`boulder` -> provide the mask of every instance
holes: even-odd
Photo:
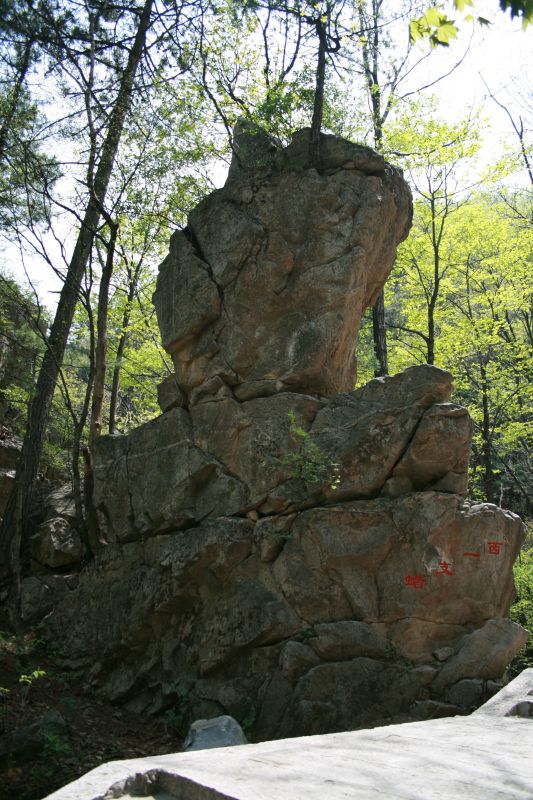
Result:
[[[419,421],[408,447],[394,468],[391,477],[385,486],[383,492],[390,495],[397,494],[391,488],[391,484],[409,486],[409,490],[421,490],[426,488],[466,495],[468,479],[468,469],[472,432],[472,423],[466,409],[453,403],[436,403],[427,410]]]
[[[17,463],[20,456],[22,445],[22,441],[6,428],[0,425],[0,469],[11,471],[16,469]]]
[[[74,524],[76,523],[76,510],[73,492],[70,484],[57,485],[49,491],[45,491],[41,505],[41,517],[42,521],[55,518],[62,518]]]
[[[291,391],[239,402],[219,379],[213,379],[189,410],[179,406],[137,429],[127,438],[114,436],[102,437],[93,446],[95,504],[108,539],[123,541],[189,526],[208,515],[243,514],[256,509],[262,515],[277,514],[322,503],[392,494],[386,490],[407,449],[416,453],[421,449],[412,446],[423,419],[452,419],[446,434],[451,444],[442,450],[442,462],[434,455],[428,481],[431,485],[439,475],[467,475],[460,472],[468,462],[470,422],[466,410],[442,402],[451,392],[451,375],[428,364],[389,378],[376,379],[357,391],[336,396],[330,402]],[[425,488],[410,455],[402,468],[409,490]],[[453,439],[450,425],[466,426],[467,434]],[[159,480],[162,469],[168,478],[164,483]]]
[[[338,395],[317,412],[311,428],[311,435],[321,450],[339,463],[339,484],[328,495],[339,499],[375,496],[383,490],[420,426],[422,418],[437,406],[447,400],[452,390],[452,376],[443,370],[427,365],[409,368],[396,376],[374,379],[358,390]],[[408,479],[407,489],[413,491],[415,479],[419,489],[425,488],[422,481],[416,479],[413,469],[407,465],[401,474]],[[461,458],[468,463],[471,442],[465,439]],[[436,473],[442,475],[448,471],[449,465],[445,454]]]
[[[93,447],[94,481],[93,502],[109,541],[128,541],[190,526],[207,516],[238,512],[248,505],[247,491],[244,484],[226,471],[222,464],[194,444],[190,416],[183,408],[175,408],[160,417],[139,427],[129,436],[102,436]]]
[[[447,693],[447,699],[453,704],[467,710],[474,708],[478,708],[481,703],[482,698],[484,694],[484,681],[477,679],[463,679],[451,686]]]
[[[183,744],[183,750],[184,752],[248,744],[247,740],[241,727],[237,721],[230,716],[226,715],[207,720],[197,720],[191,725]]]
[[[464,678],[475,678],[494,679],[500,677],[508,664],[528,639],[528,633],[524,628],[508,619],[490,619],[480,628],[465,636],[458,652],[446,662],[434,683],[434,690],[438,690]]]
[[[2,426],[0,429],[0,521],[4,514],[8,500],[14,485],[16,467],[20,456],[22,446],[22,442],[6,428]]]
[[[346,620],[337,622],[317,624],[314,628],[316,635],[310,642],[312,648],[321,659],[327,661],[346,661],[363,655],[375,658],[383,657],[387,655],[388,644],[386,636],[386,626],[378,623],[371,625],[367,623],[353,620]]]
[[[64,517],[57,517],[48,520],[40,525],[31,542],[32,557],[40,564],[53,568],[62,567],[79,563],[84,554],[84,548],[77,532]]]
[[[182,407],[185,403],[185,397],[179,386],[176,374],[170,374],[157,386],[157,394],[159,407],[163,413],[174,408]]]
[[[412,210],[410,192],[400,173],[373,151],[334,137],[323,137],[323,161],[311,169],[307,159],[309,131],[301,131],[286,150],[275,153],[276,146],[265,134],[247,129],[237,133],[233,168],[226,186],[208,196],[190,213],[186,230],[173,234],[169,254],[160,268],[154,300],[165,348],[173,357],[181,388],[192,401],[199,388],[215,376],[231,387],[239,401],[288,389],[327,396],[353,388],[356,367],[353,352],[362,313],[376,298],[392,266],[396,247],[408,232]]]

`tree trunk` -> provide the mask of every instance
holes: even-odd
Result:
[[[374,350],[378,364],[375,370],[375,377],[388,375],[388,359],[385,320],[384,292],[382,289],[372,309],[373,334]]]
[[[481,355],[478,359],[480,369],[482,400],[482,423],[481,427],[482,445],[483,480],[486,498],[486,502],[496,502],[496,495],[495,478],[493,470],[492,455],[492,439],[490,427],[490,416],[487,375],[486,366]]]
[[[427,363],[434,366],[435,356],[435,327],[434,308],[434,304],[430,303],[428,306],[427,316],[428,322],[427,353]]]
[[[115,246],[118,228],[117,224],[109,220],[110,234],[105,265],[102,270],[98,299],[97,322],[97,337],[95,357],[95,367],[93,396],[89,436],[89,447],[101,435],[105,388],[105,379],[107,356],[107,339],[108,317],[109,291],[110,283],[113,271]]]
[[[309,144],[309,156],[311,166],[318,167],[320,160],[320,138],[323,116],[324,93],[326,66],[327,38],[324,22],[317,20],[315,24],[319,43],[318,58],[316,74],[314,101]]]
[[[140,16],[136,36],[123,73],[116,102],[112,112],[99,163],[96,171],[93,190],[90,196],[63,287],[37,382],[35,394],[30,407],[29,420],[13,490],[14,498],[5,514],[0,532],[0,554],[2,558],[4,575],[20,571],[20,547],[28,532],[28,523],[34,484],[37,476],[51,404],[64,354],[82,280],[91,251],[94,237],[99,221],[124,125],[131,103],[135,75],[143,53],[154,0],[146,0]],[[18,504],[21,509],[21,518],[16,521],[14,511]]]
[[[126,328],[129,323],[129,314],[128,307],[124,313],[123,319],[122,332],[119,341],[116,354],[114,367],[110,400],[109,417],[109,434],[115,434],[116,430],[116,414],[118,402],[118,398],[120,383],[120,376],[122,360],[127,338]]]
[[[379,76],[380,35],[379,12],[377,6],[373,3],[371,18],[372,29],[362,41],[363,73],[370,103],[374,143],[374,147],[379,153],[382,149],[383,141],[383,116],[381,108],[382,92]],[[377,362],[375,373],[376,377],[388,375],[388,364],[387,333],[385,323],[385,313],[384,292],[382,288],[372,309],[373,337],[374,352]],[[359,19],[361,32],[369,29],[370,25],[362,3],[359,3]]]
[[[115,366],[113,372],[112,386],[111,390],[109,414],[109,433],[113,435],[116,431],[116,414],[120,382],[120,377],[122,361],[125,348],[128,337],[127,330],[129,324],[132,304],[137,290],[142,264],[141,259],[136,266],[135,270],[130,280],[128,293],[122,321],[121,333],[115,358]]]

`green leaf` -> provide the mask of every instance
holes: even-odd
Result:
[[[458,28],[451,22],[449,21],[444,24],[438,27],[437,32],[437,39],[440,44],[448,45],[450,40],[457,37]]]
[[[410,43],[413,44],[418,40],[422,38],[423,34],[422,33],[420,24],[418,20],[411,20],[409,24]]]
[[[432,7],[427,9],[421,19],[426,22],[430,26],[438,26],[441,20],[441,15],[439,9],[435,7]]]

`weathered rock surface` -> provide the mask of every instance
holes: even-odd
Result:
[[[30,541],[30,550],[33,570],[38,572],[43,566],[62,571],[80,564],[85,554],[85,547],[76,528],[77,522],[75,503],[71,485],[60,485],[47,492],[38,504],[39,512],[36,522],[37,527]]]
[[[174,234],[155,297],[163,339],[178,370],[158,390],[164,414],[123,437],[103,437],[93,448],[94,503],[106,544],[76,577],[41,556],[48,569],[23,581],[21,607],[27,621],[45,616],[43,630],[62,643],[66,666],[83,671],[95,688],[113,700],[147,713],[173,707],[183,722],[231,714],[254,740],[355,728],[399,718],[416,719],[462,713],[486,699],[528,634],[506,618],[513,596],[512,566],[525,532],[520,519],[500,507],[465,501],[472,424],[466,410],[450,402],[452,379],[448,373],[425,364],[352,390],[355,365],[352,352],[362,311],[382,285],[409,222],[410,194],[400,175],[371,150],[326,136],[318,169],[308,165],[308,133],[302,132],[283,150],[265,134],[240,128],[235,136],[235,156],[226,186],[203,201],[190,215],[188,230]]]
[[[3,517],[8,499],[12,490],[15,478],[15,472],[18,460],[20,456],[22,443],[18,438],[14,436],[4,427],[0,427],[0,519]]]
[[[165,348],[173,355],[180,386],[193,404],[204,392],[207,384],[215,378],[232,388],[238,400],[277,393],[286,389],[327,396],[353,388],[355,373],[354,347],[363,310],[373,303],[393,264],[397,244],[407,235],[411,217],[411,196],[401,174],[371,150],[334,137],[323,136],[321,161],[313,169],[309,165],[309,131],[301,131],[284,151],[257,129],[249,136],[236,134],[236,150],[242,157],[238,164],[236,156],[226,185],[203,200],[189,215],[188,228],[173,235],[168,256],[161,266],[154,299]],[[246,153],[254,153],[251,162],[246,160]]]
[[[207,516],[243,515],[255,508],[262,514],[286,512],[322,502],[390,495],[437,486],[444,492],[464,493],[472,427],[466,411],[446,401],[453,387],[450,374],[428,365],[410,368],[395,377],[375,379],[361,389],[335,396],[330,402],[291,391],[239,403],[225,386],[223,394],[205,398],[189,409],[175,408],[134,431],[129,437],[103,437],[95,447],[94,501],[109,540],[126,541],[191,526]],[[306,484],[294,470],[299,458],[308,459],[308,451],[300,446],[291,429],[290,412],[318,449],[326,479],[317,484]],[[399,472],[406,486],[401,491],[389,491]],[[461,485],[441,485],[450,473],[462,481]],[[445,445],[437,445],[439,433],[444,437]]]
[[[75,529],[71,527],[66,519],[62,517],[57,517],[48,520],[40,525],[31,543],[31,549],[32,557],[39,563],[53,568],[66,566],[79,563],[84,553],[84,549],[78,533]]]
[[[91,680],[110,697],[140,711],[177,707],[187,720],[227,713],[248,723],[254,738],[270,738],[362,726],[405,712],[417,701],[440,698],[466,678],[480,678],[484,698],[487,680],[499,677],[528,634],[519,626],[504,618],[511,600],[511,567],[522,537],[522,525],[516,516],[490,506],[490,533],[485,508],[467,503],[457,495],[420,491],[399,497],[347,502],[304,510],[284,517],[264,517],[259,520],[231,517],[209,519],[193,527],[140,541],[112,544],[81,574],[74,592],[65,583],[56,585],[55,612],[46,619],[48,632],[62,638],[72,665],[90,671]],[[507,542],[498,557],[487,548],[488,536]],[[278,552],[264,560],[264,539],[276,543]],[[37,586],[24,584],[23,607],[31,606],[25,595],[36,596]],[[425,581],[421,589],[406,584],[406,577],[420,575]],[[445,661],[433,654],[451,643]],[[479,550],[479,558],[464,556],[465,548]],[[452,564],[451,575],[442,572],[442,563]]]

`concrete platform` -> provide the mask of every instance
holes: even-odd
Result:
[[[274,741],[257,744],[114,762],[103,765],[77,781],[50,795],[46,800],[104,800],[140,797],[155,800],[342,800],[432,800],[438,798],[449,800],[533,800],[533,668],[524,672],[484,706],[470,716],[411,723],[359,731]]]

